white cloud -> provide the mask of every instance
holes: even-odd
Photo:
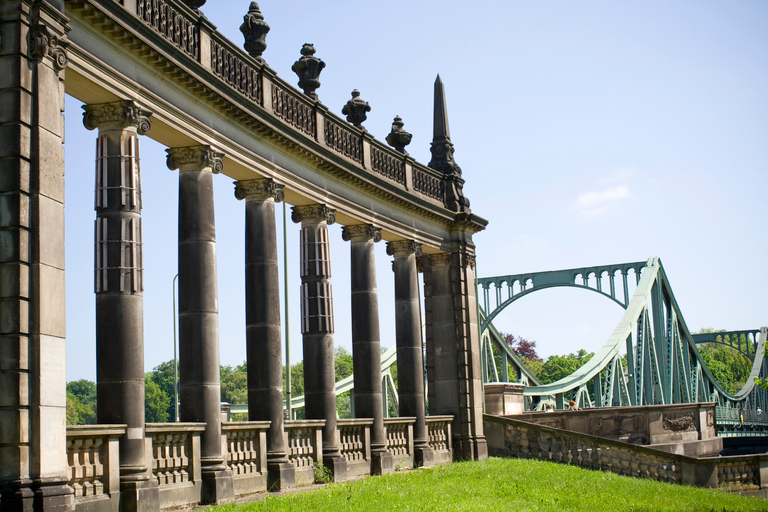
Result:
[[[630,197],[630,189],[625,185],[621,185],[601,191],[590,191],[579,195],[576,201],[576,207],[580,215],[586,217],[596,217],[607,212],[612,205],[617,201],[624,198]]]

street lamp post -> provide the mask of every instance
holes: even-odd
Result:
[[[176,274],[172,282],[173,294],[173,327],[174,349],[174,379],[173,383],[174,395],[174,421],[179,422],[179,405],[178,374],[177,343],[177,323],[176,300],[176,283],[178,278],[178,274]]]

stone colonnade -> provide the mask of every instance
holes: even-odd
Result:
[[[0,506],[4,512],[15,510],[70,510],[73,490],[67,485],[64,254],[63,107],[67,20],[51,2],[0,0],[3,27],[0,64],[7,72],[0,76],[0,302]],[[151,132],[152,113],[132,99],[85,105],[84,125],[97,133],[95,191],[95,250],[94,287],[96,303],[98,422],[127,426],[119,444],[121,509],[127,512],[159,509],[159,490],[148,463],[144,407],[142,224],[139,138]],[[458,458],[484,458],[487,454],[483,433],[472,233],[476,230],[471,219],[435,210],[449,230],[443,240],[433,236],[423,255],[418,231],[393,236],[386,249],[393,258],[396,300],[396,336],[401,416],[415,417],[414,444],[417,465],[431,465],[432,457],[427,440],[418,268],[424,272],[429,413],[453,415],[454,447]],[[179,248],[181,420],[206,424],[200,440],[203,502],[216,503],[233,498],[233,477],[222,452],[213,174],[222,170],[222,155],[209,145],[168,148],[167,166],[179,172]],[[267,178],[236,182],[236,197],[244,200],[246,252],[245,261],[249,420],[271,422],[267,442],[268,487],[282,489],[294,486],[294,470],[287,457],[282,414],[283,391],[274,203],[283,199],[282,186]],[[322,440],[323,459],[338,481],[345,477],[346,467],[337,430],[333,344],[334,325],[328,225],[335,222],[335,212],[324,203],[294,206],[292,219],[301,225],[301,317],[304,353],[307,419],[326,419]],[[373,246],[383,236],[372,212],[369,219],[347,223],[342,232],[351,249],[353,349],[357,414],[372,418],[371,437],[372,473],[387,473],[394,467],[386,448],[380,370],[380,342]]]

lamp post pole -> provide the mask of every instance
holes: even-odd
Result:
[[[173,326],[174,348],[174,379],[173,383],[174,395],[174,421],[179,422],[179,405],[178,372],[177,341],[177,323],[176,300],[176,283],[179,276],[176,274],[172,282],[173,294]]]
[[[285,201],[283,201],[283,221],[284,255],[284,287],[285,331],[286,377],[286,402],[287,420],[293,419],[292,414],[292,407],[291,376],[290,353],[290,337],[289,314],[288,282],[287,253],[288,246],[287,241],[287,206]]]

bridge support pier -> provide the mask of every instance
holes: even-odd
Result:
[[[268,490],[277,491],[295,487],[295,471],[287,456],[284,436],[283,417],[283,397],[282,354],[279,285],[275,214],[275,203],[283,200],[282,186],[269,179],[237,181],[235,194],[238,199],[245,199],[245,228],[246,332],[248,381],[248,409],[250,421],[271,421],[267,437],[267,448]]]
[[[300,243],[301,277],[301,316],[304,360],[313,364],[304,364],[305,412],[307,419],[322,419],[326,421],[323,430],[323,464],[331,470],[335,481],[346,480],[347,467],[345,458],[341,455],[337,421],[335,385],[334,346],[333,340],[334,324],[331,283],[330,250],[327,225],[335,223],[335,213],[325,205],[315,204],[303,206],[293,206],[292,211],[292,221],[301,224]]]
[[[179,349],[181,421],[204,422],[206,426],[201,438],[202,504],[215,504],[234,499],[234,485],[232,472],[228,469],[222,453],[220,398],[219,342],[215,242],[215,228],[212,173],[222,171],[222,154],[216,152],[209,146],[199,146],[168,149],[167,165],[171,169],[179,169],[178,269],[179,275]]]
[[[387,450],[383,407],[387,406],[382,399],[381,359],[377,288],[374,249],[374,243],[381,240],[380,230],[371,225],[362,224],[343,227],[342,237],[346,241],[350,241],[351,253],[351,309],[353,362],[355,390],[353,397],[355,417],[373,418],[370,434],[372,474],[384,474],[394,472],[394,458]]]
[[[398,367],[398,380],[399,414],[403,417],[416,417],[413,429],[414,443],[414,467],[431,467],[434,463],[434,452],[429,446],[426,425],[423,354],[418,280],[417,257],[421,257],[421,245],[413,241],[406,240],[387,243],[387,253],[394,257],[393,265],[394,279],[397,363]]]
[[[454,458],[482,460],[488,457],[487,445],[483,432],[483,396],[475,284],[474,279],[474,247],[469,241],[453,242],[451,253],[438,253],[423,257],[425,297],[427,366],[430,415],[454,415],[453,432]]]

